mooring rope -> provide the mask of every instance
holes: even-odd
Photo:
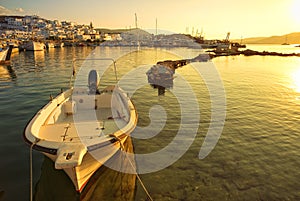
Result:
[[[40,141],[41,140],[37,139],[31,144],[30,149],[30,201],[33,201],[33,158],[32,154],[33,156],[32,152],[34,145]]]
[[[145,186],[138,173],[137,172],[137,171],[131,160],[127,154],[125,154],[125,155],[134,171],[143,189],[147,195],[150,200],[150,201],[154,201],[153,200],[150,194]],[[125,149],[124,145],[122,144],[121,139],[114,135],[110,135],[112,136],[117,140],[119,141],[121,149],[122,150],[126,152]]]

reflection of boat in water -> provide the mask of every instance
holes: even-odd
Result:
[[[113,170],[105,166],[101,166],[94,174],[90,179],[83,191],[79,195],[76,191],[72,183],[66,174],[62,170],[58,170],[54,168],[54,163],[49,158],[45,157],[43,162],[42,167],[41,175],[37,184],[36,183],[35,191],[34,195],[35,201],[46,201],[61,200],[63,197],[63,200],[79,200],[83,201],[104,200],[117,200],[121,201],[125,200],[127,201],[134,200],[136,184],[136,174],[128,174]],[[118,151],[111,160],[107,161],[113,163],[122,163],[123,168],[130,165],[122,153],[122,151]],[[133,152],[133,148],[131,138],[129,138],[124,145],[126,152]]]
[[[29,41],[23,45],[23,49],[24,49],[28,51],[41,51],[45,49],[45,44],[40,42],[33,41]]]
[[[7,63],[11,60],[10,59],[12,52],[13,46],[11,45],[6,48],[0,51],[0,63]]]
[[[43,153],[55,162],[55,168],[64,170],[72,181],[77,191],[81,192],[85,185],[96,170],[106,162],[115,154],[116,154],[128,137],[132,130],[136,127],[137,119],[137,114],[133,104],[125,92],[116,85],[112,86],[108,86],[101,91],[98,91],[99,78],[96,71],[93,70],[89,72],[88,87],[74,87],[60,94],[41,109],[37,113],[28,124],[24,132],[25,141],[35,149]]]
[[[10,79],[15,79],[17,77],[15,72],[11,66],[9,65],[0,65],[0,78],[7,80]]]
[[[35,63],[41,63],[45,62],[45,52],[43,51],[35,51],[31,53],[35,56],[34,57]]]

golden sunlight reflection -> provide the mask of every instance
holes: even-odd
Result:
[[[300,69],[299,69],[295,71],[291,74],[292,82],[292,88],[293,88],[295,92],[300,93]]]

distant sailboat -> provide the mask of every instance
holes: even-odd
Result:
[[[287,41],[287,36],[286,36],[284,44],[283,42],[282,45],[290,45]]]

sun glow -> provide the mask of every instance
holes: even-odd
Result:
[[[296,70],[298,71],[293,72],[292,76],[291,74],[292,80],[292,88],[293,88],[295,92],[300,93],[300,70]]]
[[[292,18],[295,23],[300,24],[300,0],[294,0],[291,5],[291,16]]]

